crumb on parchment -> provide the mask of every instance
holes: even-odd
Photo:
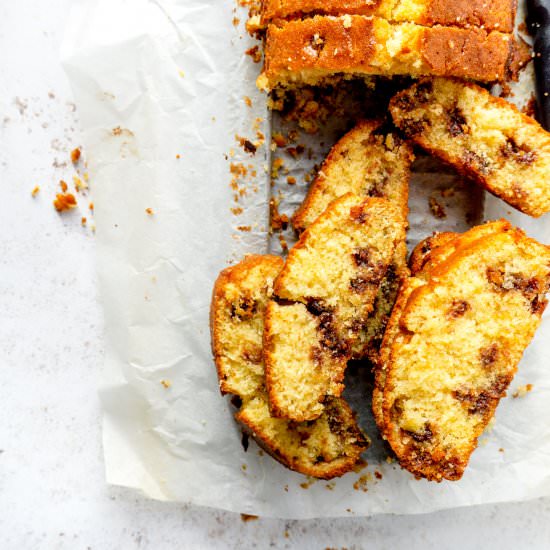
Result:
[[[70,154],[71,162],[76,165],[79,161],[81,156],[81,150],[80,148],[76,148],[72,150]]]
[[[259,516],[250,514],[241,513],[241,519],[243,522],[247,522],[252,521],[259,519]]]
[[[59,184],[61,189],[63,193],[66,193],[68,190],[68,185],[64,180],[60,180]]]
[[[166,389],[170,388],[172,385],[171,381],[166,379],[164,379],[160,381],[161,385]]]
[[[153,209],[149,207],[149,208],[144,209],[146,210],[144,211],[150,216],[154,215],[154,213]]]
[[[527,384],[517,388],[512,395],[513,398],[518,398],[526,396],[529,392],[531,392],[533,388],[533,384]]]
[[[56,199],[52,202],[55,208],[58,212],[62,212],[73,209],[77,206],[77,202],[73,194],[69,193],[60,193],[56,195]]]
[[[33,198],[37,196],[40,191],[40,187],[39,186],[35,186],[31,192],[31,195]]]

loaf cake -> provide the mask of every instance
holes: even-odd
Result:
[[[368,78],[373,75],[450,76],[488,82],[504,80],[509,59],[514,47],[513,35],[496,31],[488,32],[482,28],[434,27],[425,27],[411,23],[391,23],[384,19],[357,15],[345,15],[340,17],[318,16],[302,20],[291,20],[277,25],[268,25],[264,48],[264,68],[257,80],[258,88],[268,91],[277,88],[292,88],[298,85],[324,85],[345,78]]]
[[[265,315],[264,354],[267,387],[272,412],[275,416],[300,421],[316,419],[323,411],[326,396],[339,396],[343,389],[343,377],[353,342],[372,309],[374,300],[395,250],[396,244],[403,241],[405,229],[400,211],[386,199],[360,197],[349,192],[333,202],[302,234],[297,244],[291,249],[284,267],[274,284],[274,299],[269,302]]]
[[[342,475],[352,468],[368,445],[368,440],[358,428],[353,412],[342,398],[335,397],[327,400],[323,414],[316,421],[300,423],[274,418],[270,414],[264,383],[264,370],[262,356],[263,317],[267,302],[272,292],[273,281],[283,267],[283,260],[278,256],[249,256],[238,264],[222,271],[215,284],[211,312],[212,345],[222,393],[231,393],[238,397],[239,409],[234,416],[244,430],[252,436],[262,448],[280,462],[291,469],[310,476],[327,479]]]
[[[444,78],[436,78],[431,80],[423,80],[396,95],[390,103],[390,111],[395,123],[409,138],[481,185],[487,190],[528,215],[538,217],[550,210],[550,135],[536,121],[521,113],[512,105],[500,98],[493,97],[490,93],[477,85]]]
[[[385,197],[397,207],[402,217],[403,224],[407,225],[408,203],[408,190],[410,175],[410,167],[414,157],[410,146],[384,125],[383,119],[360,122],[340,139],[332,148],[311,185],[304,201],[292,217],[293,226],[299,234],[308,227],[326,208],[331,201],[349,192],[362,196]],[[372,361],[376,360],[381,339],[401,281],[408,273],[406,266],[406,245],[404,240],[397,245],[394,257],[383,280],[373,308],[352,349],[352,356],[358,359],[366,357]]]
[[[546,303],[545,295],[550,285],[550,248],[528,238],[519,230],[502,225],[499,229],[498,222],[463,239],[462,245],[432,265],[429,272],[411,279],[412,287],[404,301],[402,292],[389,325],[394,332],[384,344],[381,354],[384,361],[382,414],[384,435],[402,465],[416,476],[438,481],[444,479],[455,480],[461,477],[480,436],[492,417],[500,399],[505,393],[525,349],[533,337]],[[375,406],[380,407],[379,393]]]
[[[285,20],[302,18],[313,15],[353,15],[378,16],[392,22],[407,22],[429,27],[436,25],[466,27],[478,27],[512,33],[516,9],[516,0],[495,0],[480,2],[465,0],[458,1],[428,0],[262,0],[261,23],[263,27],[270,23],[279,24]]]

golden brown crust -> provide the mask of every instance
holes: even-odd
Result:
[[[520,112],[515,106],[500,98],[492,96],[488,91],[474,84],[453,79],[436,78],[432,80],[426,79],[399,93],[390,101],[390,111],[397,126],[419,145],[512,206],[533,217],[538,217],[550,210],[550,187],[547,182],[550,175],[550,135],[536,121]],[[459,116],[453,115],[454,110],[459,102],[466,106],[460,109]],[[445,118],[440,115],[444,114],[449,118],[448,127],[443,129]],[[482,122],[480,113],[487,115],[487,123]],[[508,121],[508,127],[501,125],[504,120]],[[471,106],[475,102],[476,110]]]
[[[410,23],[392,24],[381,18],[350,15],[342,17],[317,16],[310,19],[285,22],[279,27],[269,24],[266,37],[264,70],[258,79],[258,87],[268,90],[296,82],[308,84],[314,84],[334,75],[351,75],[355,77],[363,77],[371,75],[399,75],[426,76],[430,75],[451,76],[488,82],[504,79],[511,50],[511,35],[494,31],[488,33],[481,29],[464,29],[449,27],[424,27]]]
[[[409,260],[409,267],[413,276],[422,270],[424,266],[430,259],[432,251],[437,248],[446,245],[458,237],[458,233],[448,232],[438,232],[420,242],[414,249],[411,254]]]
[[[335,0],[331,1],[323,0],[263,0],[261,18],[264,26],[270,23],[280,24],[284,19],[296,19],[315,14],[320,15],[352,15],[377,16],[393,22],[407,22],[427,26],[441,25],[463,27],[477,27],[504,32],[512,32],[516,9],[516,0],[496,0],[481,3],[468,0],[456,0],[452,2],[445,0],[411,0],[401,10],[395,0]]]
[[[415,287],[405,299],[402,294],[398,300],[400,306],[390,324],[399,328],[388,336],[389,344],[384,350],[384,373],[373,407],[380,424],[380,394],[382,390],[383,433],[403,466],[417,476],[437,481],[460,479],[477,442],[516,371],[518,361],[534,333],[546,304],[544,297],[550,284],[550,248],[528,238],[520,230],[504,228],[491,234],[489,225],[471,230],[473,236],[461,235],[462,246],[453,247],[454,251],[431,268],[429,279],[412,278]],[[433,370],[423,383],[422,373],[428,363]],[[452,377],[446,374],[446,364],[453,365]],[[475,318],[476,333],[469,328]],[[500,331],[495,327],[488,324],[500,323]],[[493,222],[494,228],[503,222]],[[434,308],[441,312],[436,316]]]

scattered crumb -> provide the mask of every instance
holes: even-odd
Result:
[[[535,95],[532,93],[528,101],[524,107],[522,108],[522,112],[528,116],[534,118],[536,114],[536,105],[537,107],[536,99]]]
[[[235,138],[246,153],[253,155],[255,154],[257,150],[257,146],[248,139],[237,135],[236,134]]]
[[[501,453],[505,452],[504,451],[504,450],[502,447],[497,450]]]
[[[77,192],[80,192],[84,191],[88,189],[88,185],[82,179],[77,176],[73,176],[73,183],[75,188]]]
[[[326,484],[325,487],[328,490],[334,490],[336,483],[334,482],[330,482]]]
[[[288,244],[286,240],[283,235],[279,235],[279,240],[282,251],[282,252],[286,254],[287,253],[289,249]]]
[[[248,96],[244,96],[243,99],[245,103],[248,107],[252,107],[252,102],[250,97]]]
[[[243,213],[243,208],[239,207],[234,207],[236,208],[230,208],[230,211],[235,215],[239,215]]]
[[[154,213],[153,209],[149,207],[150,208],[146,208],[145,212],[149,215],[151,216],[155,214]]]
[[[86,217],[82,217],[81,220],[81,224],[83,227],[86,226],[87,222],[87,218]]]
[[[295,147],[288,147],[285,151],[295,159],[302,155],[306,148],[302,145],[298,145]]]
[[[80,148],[76,148],[72,150],[70,154],[71,161],[73,164],[77,164],[81,156],[81,152]]]
[[[288,492],[288,485],[285,485],[284,487],[284,491],[287,492]]]
[[[246,225],[248,226],[237,226],[237,230],[243,232],[251,232],[252,229],[250,225]]]
[[[243,522],[247,522],[256,520],[260,517],[256,515],[241,513],[241,519]]]
[[[240,23],[240,19],[236,17],[234,17],[232,21],[233,25],[233,26],[237,27],[239,24]]]
[[[53,202],[55,209],[59,212],[67,211],[76,207],[77,206],[77,202],[73,194],[69,193],[62,193],[60,194],[56,194],[56,198]]]
[[[358,491],[359,490],[365,492],[369,491],[367,486],[368,482],[372,480],[372,474],[368,473],[359,478],[353,485],[354,490]]]
[[[271,170],[271,178],[276,180],[279,176],[279,172],[283,167],[284,169],[284,161],[282,158],[278,157],[273,160]]]
[[[246,464],[242,464],[241,467],[242,470],[245,471],[247,470],[247,466]]]
[[[512,97],[515,95],[511,87],[508,83],[502,83],[501,86],[501,91],[499,95],[499,97],[503,98],[507,98]]]
[[[181,157],[181,155],[180,154],[176,154],[176,159],[180,159]]]
[[[523,397],[527,395],[527,393],[531,392],[533,388],[533,384],[527,384],[517,388],[511,397],[516,398]]]
[[[353,470],[356,473],[358,473],[368,466],[368,462],[362,459],[361,459],[354,465]]]
[[[164,379],[159,383],[166,389],[170,388],[172,385],[171,381],[169,380]]]
[[[383,477],[382,473],[380,471],[376,470],[375,469],[374,475],[376,479],[381,480]]]
[[[89,210],[93,212],[94,210],[94,203],[92,202],[90,202],[88,208],[89,206]]]
[[[308,476],[307,479],[307,481],[305,482],[300,483],[300,487],[303,489],[307,489],[311,486],[316,482],[316,479]]]
[[[429,200],[429,206],[432,213],[435,218],[441,219],[446,218],[446,212],[444,206],[440,203],[438,202],[436,198],[432,196]]]
[[[290,534],[289,536],[289,531],[287,530],[285,530],[283,534],[284,538],[289,538]]]
[[[387,462],[385,463],[391,464],[395,462],[395,459],[393,457],[389,456],[387,456],[385,460]]]
[[[296,178],[291,176],[288,176],[287,179],[287,183],[290,185],[295,185],[296,183]]]
[[[262,58],[262,54],[260,49],[258,45],[256,45],[245,51],[246,55],[250,56],[254,63],[258,63],[260,62]]]
[[[35,186],[31,193],[31,195],[33,198],[37,196],[40,191],[40,187],[39,186]]]
[[[281,134],[281,133],[277,132],[272,134],[272,141],[276,146],[281,148],[286,146],[288,143],[287,139]]]
[[[59,184],[61,189],[63,193],[66,193],[68,189],[68,185],[67,184],[64,180],[60,180]]]
[[[273,197],[269,201],[270,213],[270,229],[271,233],[276,232],[287,229],[289,221],[288,215],[284,214],[280,214],[278,210],[278,201]]]

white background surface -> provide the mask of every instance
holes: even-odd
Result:
[[[472,548],[484,546],[506,548],[550,548],[550,500],[482,507],[412,517],[394,516],[301,522],[261,520],[243,523],[238,515],[149,501],[129,491],[104,486],[100,440],[100,411],[96,391],[98,368],[102,360],[102,320],[96,297],[93,261],[94,234],[80,226],[80,211],[58,216],[51,204],[60,178],[71,182],[73,173],[68,152],[79,144],[78,115],[71,102],[71,94],[58,61],[58,51],[69,0],[50,0],[46,2],[0,0],[0,429],[0,549],[55,548],[85,549],[130,548],[327,548]],[[38,184],[42,192],[33,200],[29,192]],[[80,204],[86,211],[87,199]]]

